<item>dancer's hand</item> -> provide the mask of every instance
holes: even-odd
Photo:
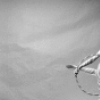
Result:
[[[70,69],[74,69],[78,66],[72,65],[66,65],[66,68]]]
[[[77,75],[79,71],[78,67],[74,70],[74,74]]]

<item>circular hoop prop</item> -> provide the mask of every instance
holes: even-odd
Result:
[[[100,96],[100,94],[98,93],[92,93],[87,91],[83,88],[79,82],[78,77],[80,71],[76,74],[75,75],[76,81],[79,88],[85,93],[91,96]]]

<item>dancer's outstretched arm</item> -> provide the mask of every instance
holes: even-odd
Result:
[[[80,70],[82,71],[89,74],[95,75],[95,69],[94,68],[84,67],[81,69]],[[76,69],[78,67],[74,65],[67,65],[66,67],[69,69]]]

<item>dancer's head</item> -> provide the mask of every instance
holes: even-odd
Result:
[[[97,83],[100,87],[100,63],[99,63],[95,73],[97,77]]]
[[[100,63],[99,62],[96,72],[97,76],[100,80]]]

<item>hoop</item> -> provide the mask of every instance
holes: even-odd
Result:
[[[79,82],[78,77],[80,71],[79,69],[78,73],[75,73],[75,76],[77,84],[81,91],[82,91],[86,94],[90,95],[91,96],[98,96],[99,98],[100,94],[99,93],[95,93],[89,92],[84,89]]]

